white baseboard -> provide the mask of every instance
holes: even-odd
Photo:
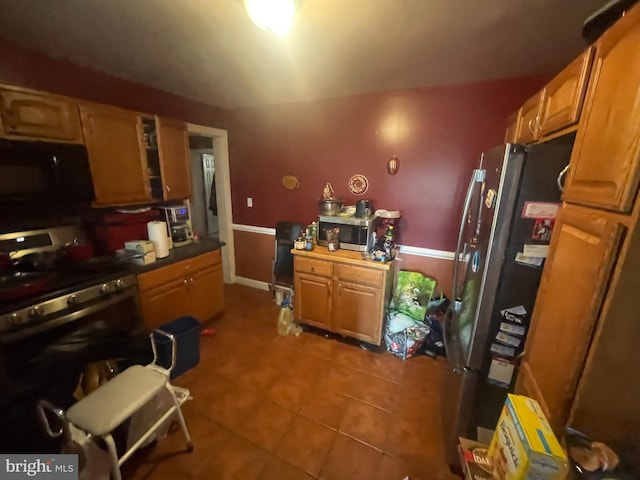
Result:
[[[266,282],[261,281],[244,277],[236,276],[235,283],[243,285],[262,290],[269,291],[270,284]]]

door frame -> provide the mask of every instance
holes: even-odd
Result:
[[[219,224],[219,237],[226,245],[221,249],[224,279],[225,283],[236,283],[235,252],[233,233],[233,223],[229,158],[228,145],[228,132],[222,129],[187,123],[188,134],[204,135],[213,138],[213,148],[215,175],[215,185],[217,201]]]

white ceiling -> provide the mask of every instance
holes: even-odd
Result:
[[[0,37],[7,41],[104,72],[208,103],[227,108],[453,83],[460,83],[540,73],[556,73],[586,46],[580,35],[582,23],[591,12],[605,4],[608,0],[303,0],[292,33],[284,40],[257,29],[248,19],[241,0],[0,0]]]

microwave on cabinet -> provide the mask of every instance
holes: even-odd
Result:
[[[325,216],[321,215],[319,218],[317,234],[317,241],[318,245],[327,246],[327,230],[335,228],[339,228],[339,244],[342,249],[366,252],[373,246],[375,229],[375,223],[376,219],[375,214],[365,218],[331,216]]]
[[[0,139],[0,204],[26,203],[89,202],[95,198],[87,150],[84,145],[75,144]]]

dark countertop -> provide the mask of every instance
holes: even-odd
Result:
[[[220,249],[225,243],[210,237],[202,237],[188,245],[171,248],[168,256],[146,265],[139,265],[131,264],[131,272],[137,275],[145,272],[164,267],[177,262],[203,254],[210,251]]]

